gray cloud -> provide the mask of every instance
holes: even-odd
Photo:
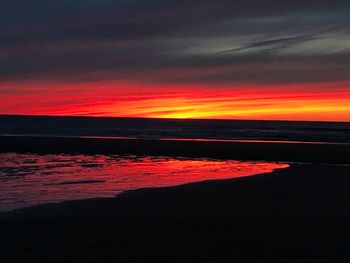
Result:
[[[36,1],[12,0],[0,2],[0,80],[16,81],[21,80],[50,80],[59,82],[88,81],[105,79],[124,80],[133,79],[141,82],[158,83],[206,83],[231,84],[255,82],[284,83],[343,81],[350,80],[346,73],[350,70],[349,60],[350,52],[350,20],[348,16],[350,9],[350,1],[317,1],[257,0],[233,1],[225,0],[216,2],[205,0],[201,1],[179,0],[122,1],[102,0],[51,1],[47,0]]]
[[[222,54],[240,51],[253,50],[259,48],[263,48],[274,49],[288,46],[297,43],[303,42],[303,41],[312,39],[312,37],[307,35],[306,36],[288,37],[259,41],[242,47],[236,48],[220,51],[217,53]]]

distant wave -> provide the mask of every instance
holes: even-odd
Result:
[[[126,139],[180,139],[203,140],[245,140],[268,141],[281,141],[336,143],[350,143],[350,123],[324,122],[261,121],[207,120],[181,120],[159,119],[107,118],[69,117],[18,116],[0,116],[0,135],[44,136],[61,137],[85,137]]]

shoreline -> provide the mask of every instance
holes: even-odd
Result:
[[[0,232],[5,241],[0,248],[0,262],[6,262],[204,262],[264,262],[268,260],[274,262],[306,262],[322,260],[333,260],[347,263],[350,259],[350,196],[348,188],[350,184],[349,145],[339,145],[263,143],[139,140],[125,140],[36,137],[32,138],[17,137],[5,138],[0,136],[0,152],[69,153],[102,154],[132,154],[225,159],[274,161],[288,163],[290,167],[263,174],[246,177],[198,182],[169,187],[137,189],[125,192],[116,197],[69,201],[26,208],[0,214]],[[309,164],[298,164],[294,162],[309,162]]]
[[[203,185],[230,182],[233,180],[238,180],[243,179],[249,177],[256,177],[274,175],[275,172],[281,170],[288,169],[292,166],[288,163],[288,167],[279,168],[275,168],[273,171],[269,172],[253,174],[248,176],[242,176],[229,178],[215,179],[209,179],[198,181],[179,184],[177,185],[153,187],[144,187],[130,190],[126,190],[118,193],[111,197],[101,197],[89,198],[66,200],[58,202],[52,202],[34,205],[29,206],[21,208],[18,208],[6,211],[0,211],[0,221],[2,216],[20,214],[27,211],[41,210],[41,208],[58,206],[59,207],[72,204],[72,203],[81,204],[92,202],[106,201],[107,202],[122,198],[132,196],[135,194],[146,192],[161,191],[172,191],[193,186],[197,187],[201,187]],[[304,165],[309,165],[307,164],[301,164]]]
[[[113,197],[107,197],[65,201],[57,203],[51,203],[33,206],[0,213],[0,218],[40,218],[124,218],[135,217],[139,218],[158,217],[183,218],[191,217],[198,218],[214,217],[218,218],[245,217],[310,217],[319,216],[329,218],[350,218],[350,209],[344,209],[348,207],[347,200],[342,200],[343,196],[347,197],[347,184],[350,180],[346,176],[350,170],[348,166],[319,165],[311,164],[291,164],[286,168],[277,169],[269,173],[265,173],[244,177],[225,179],[215,179],[183,184],[174,186],[162,187],[142,188],[125,191]],[[333,204],[339,206],[341,203],[342,208],[333,209],[328,202],[330,197]],[[223,209],[228,205],[234,205],[235,210]],[[284,208],[281,204],[288,204]],[[196,200],[188,200],[192,197]]]
[[[0,216],[0,231],[6,240],[0,248],[2,262],[130,262],[243,262],[268,260],[294,262],[310,262],[310,260],[335,260],[339,262],[350,260],[350,215],[348,186],[350,182],[349,168],[329,165],[293,165],[289,168],[276,170],[271,173],[233,179],[213,180],[170,187],[133,190],[114,198],[106,198],[64,202],[59,204],[49,204],[15,211]]]

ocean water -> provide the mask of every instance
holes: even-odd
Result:
[[[350,123],[324,122],[302,122],[280,121],[245,121],[223,120],[188,120],[166,119],[111,118],[71,117],[11,116],[0,116],[0,135],[55,136],[85,136],[108,137],[121,137],[155,139],[165,138],[176,139],[206,139],[229,140],[265,140],[321,142],[350,143]]]
[[[263,173],[269,173],[275,169],[288,167],[287,164],[263,162],[224,161],[207,159],[191,159],[181,158],[136,156],[100,155],[34,154],[2,153],[0,157],[0,211],[6,211],[41,204],[71,200],[104,197],[112,197],[124,191],[141,188],[171,186],[206,180],[234,178]]]

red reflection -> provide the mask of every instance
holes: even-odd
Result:
[[[44,155],[22,154],[1,154],[0,163],[0,210],[8,210],[37,204],[67,200],[114,196],[120,192],[139,188],[171,186],[206,180],[232,178],[270,172],[276,169],[289,167],[287,164],[283,164],[264,162],[246,162],[230,160],[226,161],[199,159],[185,159],[162,157],[108,156],[104,155]]]

